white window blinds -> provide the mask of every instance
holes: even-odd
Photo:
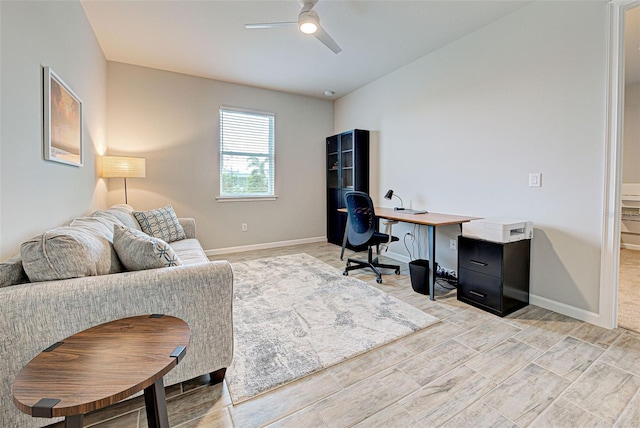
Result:
[[[274,114],[268,113],[256,112],[225,107],[220,107],[220,197],[229,197],[274,196]]]

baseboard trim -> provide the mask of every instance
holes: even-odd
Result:
[[[389,251],[387,252],[383,252],[382,255],[391,258],[400,262],[407,263],[407,264],[412,260],[408,256]]]
[[[621,249],[640,250],[640,245],[637,244],[621,243],[620,246]]]
[[[600,326],[607,327],[602,324],[602,320],[600,314],[559,302],[546,298],[532,294],[530,294],[529,299],[530,304],[534,305],[583,321]]]
[[[546,298],[532,294],[529,297],[530,304],[538,306],[583,321],[607,328],[602,322],[600,314],[596,313]],[[394,259],[408,264],[411,261],[409,257],[401,254],[389,252],[384,254]]]
[[[233,247],[206,250],[205,253],[208,256],[215,256],[223,254],[245,252],[249,251],[266,249],[305,244],[324,242],[327,240],[326,236],[322,236],[320,237],[315,237],[284,241],[273,242]]]

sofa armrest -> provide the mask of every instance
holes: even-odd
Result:
[[[196,230],[195,219],[193,218],[178,218],[178,220],[180,224],[183,228],[187,239],[195,239],[196,237]]]
[[[12,403],[11,386],[16,375],[32,358],[48,346],[73,334],[93,326],[113,320],[136,315],[158,313],[175,316],[186,321],[191,330],[190,344],[184,360],[165,376],[165,385],[174,384],[230,366],[233,353],[233,328],[232,319],[233,275],[230,264],[225,261],[212,262],[149,270],[17,285],[0,289],[0,329],[3,333],[3,341],[0,345],[0,420],[0,426],[34,426],[38,420],[22,414]]]

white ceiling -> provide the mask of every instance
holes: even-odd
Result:
[[[108,60],[138,65],[225,81],[323,98],[324,90],[336,91],[332,98],[341,97],[425,55],[526,5],[529,1],[441,0],[403,1],[399,0],[373,1],[320,0],[315,7],[323,27],[344,50],[336,55],[313,37],[301,34],[296,27],[250,30],[244,28],[245,23],[295,21],[301,6],[296,0],[280,1],[260,0],[148,1],[81,0],[84,9]]]

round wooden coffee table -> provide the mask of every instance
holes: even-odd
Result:
[[[21,411],[35,417],[65,417],[65,427],[82,427],[83,414],[115,403],[143,390],[149,427],[169,428],[163,380],[163,376],[176,366],[186,353],[190,335],[189,327],[183,320],[170,316],[154,314],[120,319],[85,330],[47,348],[27,364],[18,374],[13,385],[13,401]]]

